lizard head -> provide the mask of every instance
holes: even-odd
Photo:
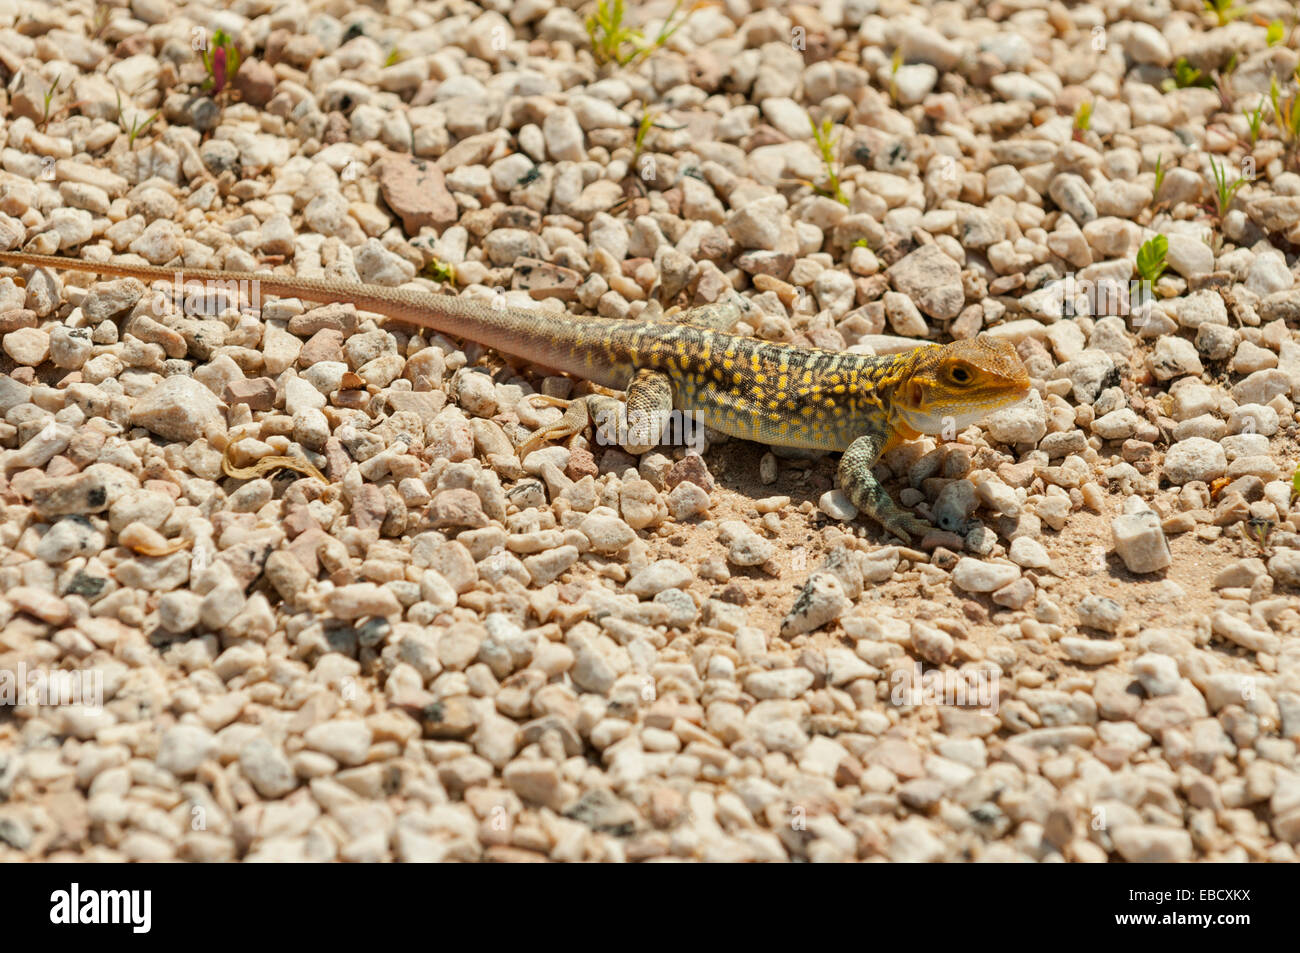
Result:
[[[981,332],[976,338],[918,350],[912,370],[895,390],[895,408],[902,421],[921,433],[936,435],[959,431],[977,422],[990,412],[1020,402],[1029,392],[1031,379],[1010,341]]]

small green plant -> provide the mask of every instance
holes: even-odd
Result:
[[[852,247],[870,248],[869,241],[865,238],[859,238],[852,243]]]
[[[241,62],[240,54],[232,38],[223,30],[217,30],[213,35],[211,44],[202,51],[202,61],[208,75],[203,84],[204,90],[212,90],[214,95],[219,95],[235,78]]]
[[[456,272],[453,264],[441,260],[434,257],[424,268],[422,272],[423,276],[438,282],[454,285],[456,280]]]
[[[1270,97],[1276,120],[1280,128],[1283,140],[1293,148],[1300,144],[1300,92],[1294,94],[1287,100],[1283,100],[1277,80],[1275,75],[1271,80]]]
[[[632,162],[634,165],[643,151],[645,139],[649,131],[655,124],[654,112],[648,108],[642,114],[635,137]]]
[[[1266,39],[1268,47],[1272,47],[1282,42],[1285,36],[1285,25],[1281,19],[1275,19],[1268,24],[1266,35]]]
[[[1247,120],[1251,145],[1254,146],[1257,142],[1259,137],[1263,115],[1264,103],[1262,99],[1253,114],[1249,110],[1243,109],[1243,114]]]
[[[1300,497],[1300,467],[1298,467],[1293,475],[1291,493],[1291,498],[1293,502],[1297,497]]]
[[[897,83],[897,74],[903,64],[904,59],[901,48],[897,48],[894,52],[891,58],[890,68],[889,95],[892,102],[897,106],[899,99],[899,91]]]
[[[612,62],[622,65],[629,63],[635,56],[638,41],[644,37],[641,31],[624,26],[623,19],[625,10],[623,0],[598,0],[595,13],[589,16],[585,24],[596,62],[601,65]],[[622,49],[629,44],[633,50],[625,53]]]
[[[1276,526],[1274,522],[1265,518],[1251,517],[1245,521],[1241,531],[1243,538],[1248,540],[1254,544],[1261,555],[1267,557],[1272,554],[1271,536]]]
[[[1163,153],[1157,159],[1154,171],[1153,198],[1153,203],[1158,203],[1158,198],[1164,179],[1166,171],[1163,166]]]
[[[1227,210],[1236,194],[1247,182],[1246,178],[1238,176],[1231,184],[1227,178],[1227,172],[1211,158],[1209,159],[1215,186],[1215,197],[1217,215],[1221,218]]]
[[[128,143],[132,148],[136,140],[161,114],[161,110],[156,111],[142,121],[138,113],[133,116],[129,127],[125,121],[125,116],[122,107],[120,91],[115,91],[117,102],[118,125],[128,137]]]
[[[1141,246],[1136,257],[1136,268],[1143,281],[1153,286],[1167,269],[1166,257],[1168,249],[1168,240],[1163,234],[1157,234]]]
[[[668,41],[687,21],[694,11],[694,7],[690,8],[677,20],[677,16],[685,0],[678,0],[655,38],[647,49],[643,51],[642,55],[647,57],[655,50],[663,47]]]
[[[47,125],[52,115],[52,108],[55,97],[68,89],[71,85],[71,79],[67,85],[61,86],[61,74],[56,74],[53,82],[46,86],[42,94],[42,117],[40,121],[41,128]]]
[[[1174,75],[1164,80],[1161,87],[1167,92],[1177,89],[1181,89],[1193,87],[1213,88],[1215,84],[1212,78],[1190,64],[1185,57],[1179,57],[1175,62],[1173,67]]]
[[[1203,0],[1206,12],[1216,17],[1218,25],[1223,26],[1236,19],[1246,15],[1246,10],[1236,6],[1235,0]]]
[[[820,126],[810,117],[813,135],[825,169],[828,185],[824,187],[812,186],[819,194],[832,198],[847,206],[850,202],[841,187],[838,171],[838,163],[834,152],[837,138],[833,138],[833,122],[828,117]]]
[[[1073,126],[1073,138],[1077,141],[1081,141],[1084,134],[1089,131],[1094,105],[1092,101],[1085,101],[1080,103],[1075,112]]]
[[[384,67],[390,67],[399,63],[405,58],[405,54],[397,46],[393,46],[384,61]]]
[[[679,17],[684,0],[678,0],[655,38],[647,43],[643,31],[624,25],[625,9],[624,0],[597,0],[596,11],[584,22],[596,62],[601,65],[609,63],[625,66],[649,56],[664,45],[688,20],[695,8],[689,9]]]

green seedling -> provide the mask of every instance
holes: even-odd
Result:
[[[649,131],[655,125],[655,118],[652,110],[646,109],[641,116],[635,137],[632,164],[635,164],[643,151],[645,139]]]
[[[894,51],[891,58],[890,69],[889,94],[892,102],[897,104],[899,99],[899,92],[897,82],[897,74],[903,64],[903,55],[900,47]]]
[[[623,0],[597,0],[596,11],[584,22],[596,62],[601,65],[612,63],[622,66],[644,59],[665,45],[686,22],[694,11],[694,7],[682,13],[683,0],[678,0],[655,38],[647,43],[643,31],[627,26],[624,22],[626,10]]]
[[[1236,194],[1247,182],[1246,178],[1238,176],[1231,184],[1227,178],[1227,172],[1211,158],[1209,159],[1215,186],[1215,197],[1217,215],[1221,219],[1227,210]]]
[[[1212,78],[1190,64],[1185,57],[1179,57],[1174,63],[1173,76],[1164,80],[1161,87],[1167,92],[1192,87],[1213,88],[1215,84]]]
[[[1293,148],[1300,143],[1300,91],[1287,99],[1282,99],[1280,89],[1275,75],[1271,80],[1270,93],[1270,99],[1276,120],[1280,128],[1283,140]]]
[[[1166,171],[1163,166],[1163,153],[1157,159],[1154,171],[1153,198],[1153,204],[1158,204],[1158,198],[1165,176]]]
[[[1158,234],[1143,244],[1138,251],[1136,258],[1136,268],[1142,280],[1152,286],[1157,282],[1167,268],[1166,256],[1168,249],[1168,240],[1163,234]]]
[[[70,88],[72,80],[69,80],[67,85],[61,85],[62,75],[56,74],[54,81],[47,86],[42,94],[42,117],[39,124],[43,127],[51,120],[53,102],[56,96]]]
[[[454,285],[456,280],[456,272],[453,264],[442,261],[434,257],[422,270],[422,275],[437,282]]]
[[[1248,123],[1250,142],[1252,146],[1256,144],[1259,137],[1263,115],[1264,103],[1262,99],[1253,113],[1245,109],[1242,111]]]
[[[129,126],[126,123],[121,101],[120,91],[115,91],[117,106],[118,125],[128,137],[128,143],[132,148],[136,140],[161,114],[161,110],[156,111],[142,121],[138,113],[134,115]]]
[[[1092,101],[1085,101],[1080,103],[1075,112],[1073,126],[1073,138],[1077,141],[1081,141],[1085,133],[1089,132],[1094,105]]]
[[[208,75],[203,84],[204,90],[212,90],[214,95],[219,95],[235,78],[241,62],[241,56],[231,37],[223,30],[217,30],[213,36],[211,45],[202,50],[202,61]]]
[[[842,190],[838,170],[838,163],[834,150],[838,139],[832,135],[834,126],[832,120],[826,118],[820,126],[810,118],[814,139],[826,171],[827,187],[812,186],[820,194],[834,199],[845,205],[849,205],[849,200]]]
[[[1206,12],[1214,16],[1217,20],[1218,25],[1223,26],[1236,19],[1246,15],[1247,11],[1243,8],[1236,5],[1235,0],[1203,0]]]

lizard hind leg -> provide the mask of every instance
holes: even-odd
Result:
[[[628,388],[626,404],[614,412],[623,414],[618,431],[618,443],[627,453],[638,456],[650,451],[660,443],[670,415],[673,409],[673,392],[671,378],[662,371],[643,369],[637,372]]]

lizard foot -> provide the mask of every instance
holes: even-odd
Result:
[[[934,528],[929,521],[900,509],[894,509],[890,512],[881,514],[878,518],[883,528],[909,544],[912,542],[912,533],[921,538]]]
[[[518,447],[517,454],[522,463],[530,454],[547,443],[561,440],[583,431],[588,426],[589,418],[585,399],[581,399],[569,401],[547,395],[534,394],[523,398],[531,401],[564,408],[565,412],[562,418],[552,425],[540,428]]]

